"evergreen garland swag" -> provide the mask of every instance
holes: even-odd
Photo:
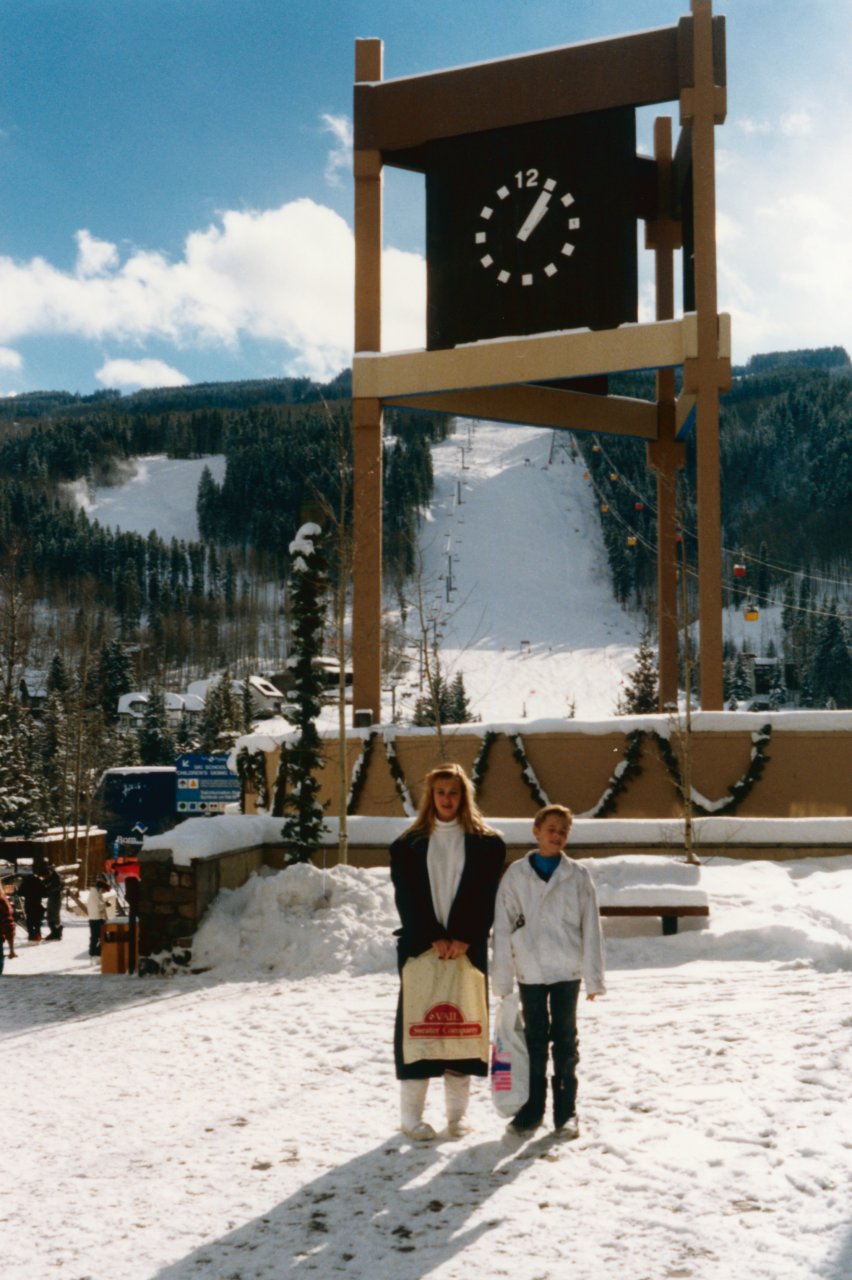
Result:
[[[617,807],[617,797],[625,788],[630,780],[638,775],[641,771],[639,760],[642,744],[645,734],[644,730],[635,730],[627,735],[623,759],[616,766],[601,797],[593,809],[582,815],[597,818],[608,817]]]
[[[627,737],[624,757],[615,768],[601,798],[593,808],[578,816],[600,818],[609,816],[617,807],[617,798],[631,779],[642,772],[639,760],[644,739],[650,736],[656,743],[666,768],[682,801],[685,797],[683,779],[676,753],[669,740],[655,730],[634,730]],[[727,796],[722,800],[703,804],[692,796],[693,812],[699,816],[713,816],[733,813],[747,796],[761,776],[770,757],[764,749],[771,737],[772,725],[768,724],[752,735],[753,744],[749,766],[744,775],[732,785]]]
[[[727,796],[722,800],[705,804],[696,801],[693,788],[692,804],[694,812],[700,816],[720,816],[733,813],[750,793],[762,774],[770,758],[765,749],[771,738],[772,725],[768,723],[751,735],[753,744],[747,770],[730,788]],[[670,741],[654,731],[652,735],[656,741],[666,768],[682,800],[685,799],[683,780],[678,759]]]
[[[520,765],[522,770],[522,775],[532,797],[539,808],[547,806],[551,802],[543,789],[527,757],[523,740],[521,734],[510,735],[513,756]]]
[[[489,755],[493,746],[499,735],[494,730],[486,730],[483,736],[480,748],[473,763],[471,771],[471,781],[475,792],[478,792],[487,771]]]
[[[361,751],[354,765],[347,802],[346,811],[348,815],[354,815],[357,811],[358,805],[365,783],[370,760],[378,730],[372,728],[362,742]]]
[[[403,804],[405,814],[409,817],[415,817],[418,809],[414,804],[405,780],[404,775],[396,751],[395,739],[392,734],[386,734],[384,739],[389,768],[397,790]]]

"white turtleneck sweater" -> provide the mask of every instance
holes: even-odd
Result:
[[[429,841],[427,856],[427,865],[434,908],[437,919],[446,929],[450,911],[458,888],[464,865],[464,829],[457,821],[445,822],[436,819]]]

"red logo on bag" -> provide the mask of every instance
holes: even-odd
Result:
[[[482,1034],[482,1024],[478,1022],[467,1022],[459,1008],[451,1003],[443,1002],[431,1007],[426,1013],[422,1022],[410,1024],[409,1035],[413,1038],[462,1038],[477,1037]]]

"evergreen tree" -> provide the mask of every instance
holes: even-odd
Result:
[[[164,692],[161,688],[155,687],[151,689],[143,715],[142,725],[139,735],[139,748],[140,762],[145,765],[173,765],[175,757],[175,745],[167,720]]]
[[[432,683],[434,697],[429,693],[418,698],[412,718],[413,725],[417,727],[433,727],[438,723],[442,724],[450,723],[450,701],[449,690],[440,669],[436,669],[433,676]]]
[[[838,612],[835,601],[829,611],[820,621],[816,634],[810,666],[810,680],[816,705],[825,707],[832,698],[837,707],[845,708],[852,706],[852,654]]]
[[[29,715],[13,702],[0,705],[0,837],[19,836],[31,836],[46,824],[43,783],[38,765],[38,754],[34,742],[33,725]]]
[[[198,736],[193,731],[185,711],[181,715],[180,721],[175,734],[175,754],[180,755],[200,751],[201,745]]]
[[[771,710],[776,711],[782,709],[788,698],[788,692],[784,683],[783,665],[779,663],[773,674],[770,690],[769,699],[769,705]]]
[[[751,696],[752,690],[743,653],[738,653],[734,665],[731,686],[731,696],[740,702]]]
[[[470,707],[465,688],[462,672],[458,670],[450,686],[449,693],[449,723],[459,724],[473,722],[475,718]]]
[[[624,715],[652,714],[659,710],[659,680],[656,654],[648,632],[644,631],[640,638],[640,644],[635,656],[636,667],[627,675],[625,687],[619,697],[615,714]]]
[[[254,717],[254,708],[252,696],[252,690],[248,674],[246,675],[242,683],[240,696],[241,722],[241,731],[246,734],[250,733],[252,728]]]
[[[240,706],[235,695],[230,671],[226,668],[221,677],[209,685],[206,693],[204,710],[199,725],[199,745],[201,751],[207,753],[221,751],[230,747],[240,732]]]
[[[71,766],[71,732],[64,704],[58,691],[50,694],[43,708],[41,722],[35,735],[35,745],[45,789],[44,798],[46,821],[52,824],[62,824],[68,816]]]
[[[95,675],[96,700],[102,711],[106,725],[115,725],[118,715],[118,703],[121,696],[132,690],[134,673],[132,658],[126,649],[116,637],[102,644],[98,658]]]
[[[280,808],[287,815],[281,833],[290,846],[289,862],[307,862],[319,844],[323,827],[323,812],[316,798],[319,787],[318,773],[323,763],[316,721],[323,703],[324,682],[322,672],[314,659],[321,656],[327,581],[325,559],[321,547],[322,530],[316,524],[308,523],[301,527],[289,548],[291,563],[288,592],[290,602],[292,651],[287,663],[292,702],[286,717],[298,732],[293,740],[282,745],[278,792],[283,790],[281,783],[286,775],[286,791]]]
[[[56,695],[63,704],[70,689],[70,677],[64,660],[60,652],[55,652],[51,662],[46,681],[46,687],[49,695]]]

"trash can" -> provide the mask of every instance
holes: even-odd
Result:
[[[128,917],[104,920],[101,935],[101,974],[123,974],[128,972],[129,944],[130,937]]]

